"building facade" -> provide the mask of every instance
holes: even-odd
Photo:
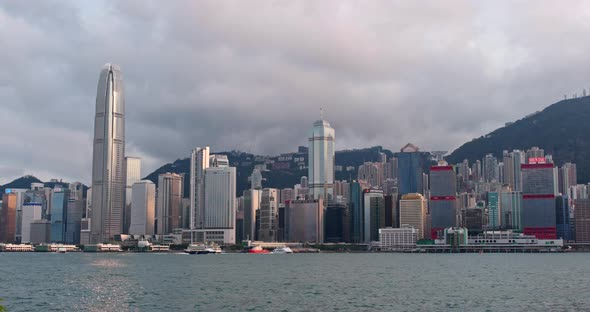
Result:
[[[160,174],[158,178],[157,201],[157,211],[156,215],[157,225],[157,234],[170,234],[176,229],[182,228],[182,205],[183,177],[180,175],[172,173],[166,173],[164,174]]]
[[[190,227],[192,229],[198,229],[204,227],[205,194],[205,171],[209,166],[210,150],[208,146],[204,147],[197,147],[191,152],[190,175],[190,220],[191,218]]]
[[[457,212],[457,188],[456,183],[457,181],[453,166],[445,165],[440,165],[430,167],[430,197],[429,206],[431,218],[431,237],[436,238],[436,233],[443,230],[448,227],[452,227],[456,226]]]
[[[122,233],[125,201],[125,173],[124,169],[125,141],[125,108],[122,75],[119,66],[112,64],[106,64],[101,71],[97,89],[93,152],[92,187],[93,191],[92,202],[91,243],[107,242],[113,240],[114,236]]]
[[[313,200],[295,200],[288,203],[285,209],[285,240],[289,242],[301,242],[314,243],[318,244],[324,242],[323,234],[324,232],[323,227],[324,223],[323,218],[324,211],[322,199],[315,199]]]
[[[135,183],[132,187],[131,216],[130,221],[129,234],[136,235],[151,235],[155,234],[154,228],[155,220],[155,206],[156,188],[154,183],[148,180],[143,180]]]
[[[366,189],[363,193],[363,241],[366,243],[379,240],[379,229],[385,227],[385,204],[382,190],[370,189]]]
[[[413,193],[411,194],[407,194],[402,196],[399,203],[400,209],[400,214],[399,218],[400,226],[408,225],[416,229],[418,234],[418,239],[423,239],[427,237],[425,232],[426,226],[426,219],[427,205],[426,200],[421,194],[417,193]]]
[[[314,123],[310,133],[309,142],[308,170],[309,188],[314,199],[322,199],[329,202],[333,197],[334,175],[335,141],[335,132],[328,122],[322,118]]]
[[[259,214],[260,213],[260,227],[258,236],[259,240],[266,242],[276,242],[279,237],[279,215],[278,190],[271,188],[264,188],[261,193]]]
[[[556,230],[555,199],[555,174],[554,165],[550,163],[538,163],[534,164],[525,164],[521,165],[523,190],[522,194],[523,198],[522,200],[521,223],[523,228],[523,232],[528,235],[533,235],[540,239],[555,239],[557,235]]]
[[[583,243],[590,244],[590,199],[579,199],[575,201],[574,219],[575,229],[575,239],[576,243]]]
[[[408,142],[400,151],[397,158],[398,190],[400,195],[403,195],[411,193],[423,193],[423,173],[421,156],[418,147]]]

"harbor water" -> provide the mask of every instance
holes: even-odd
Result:
[[[156,254],[138,253],[0,253],[0,299],[8,311],[445,311],[588,311],[590,307],[590,253],[533,254],[327,254],[259,255],[243,254],[197,255],[165,253]]]

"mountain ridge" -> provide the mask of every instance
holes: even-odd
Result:
[[[546,154],[551,154],[556,165],[560,166],[564,163],[569,162],[576,163],[578,172],[578,183],[588,183],[590,174],[590,139],[588,135],[590,131],[590,96],[562,100],[548,106],[543,110],[528,115],[523,118],[495,130],[485,135],[465,143],[444,158],[451,164],[455,164],[467,159],[471,163],[477,160],[481,160],[488,152],[501,159],[503,150],[513,151],[513,149],[526,150],[534,146],[544,149]]]

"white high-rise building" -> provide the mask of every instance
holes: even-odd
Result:
[[[130,221],[129,234],[138,235],[154,235],[155,213],[155,204],[156,188],[154,183],[148,180],[142,180],[135,183],[132,187],[131,214]]]
[[[125,141],[125,107],[123,91],[122,75],[119,66],[112,64],[106,64],[101,71],[98,83],[96,102],[96,109],[93,148],[92,184],[93,194],[92,198],[91,229],[90,243],[107,242],[113,240],[114,236],[123,232],[123,217],[125,202],[125,173],[124,169]]]
[[[227,165],[216,162],[221,155],[213,155],[211,158],[211,165],[216,164],[216,166],[211,166],[205,170],[205,191],[204,228],[233,228],[235,224],[235,187],[236,169]]]
[[[129,157],[125,157],[126,171],[126,205],[130,204],[132,200],[132,186],[137,182],[141,181],[141,158],[137,157],[133,157],[127,156]]]
[[[125,205],[124,216],[124,220],[123,233],[129,233],[129,229],[131,216],[132,188],[133,184],[141,180],[141,158],[127,156],[129,157],[125,157],[126,183]]]
[[[328,122],[322,118],[314,123],[309,139],[308,160],[308,171],[309,187],[311,195],[316,199],[324,198],[324,205],[333,198],[334,172],[335,144],[335,132]]]
[[[229,162],[226,155],[214,155],[210,157],[210,166],[204,172],[204,177],[205,191],[203,217],[202,222],[206,237],[212,236],[212,233],[216,232],[223,236],[223,244],[235,244],[236,205],[236,167],[229,167]]]
[[[22,230],[21,243],[27,243],[31,242],[31,223],[37,220],[41,220],[42,216],[42,203],[27,203],[22,205],[22,221],[21,219],[22,224],[21,226]]]
[[[204,179],[205,175],[205,171],[209,166],[209,161],[210,155],[209,147],[196,147],[191,153],[190,176],[190,229],[198,229],[203,228],[205,203],[205,184]]]

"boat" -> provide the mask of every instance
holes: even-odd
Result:
[[[218,246],[209,246],[204,250],[211,254],[221,254],[222,252],[221,248]]]
[[[274,249],[271,253],[274,254],[292,254],[293,252],[290,248],[286,246],[281,246],[283,247],[278,247]]]
[[[248,250],[248,253],[253,254],[268,254],[271,252],[267,250],[262,248],[261,246],[255,246]]]
[[[189,254],[221,254],[222,252],[221,248],[219,246],[213,245],[208,246],[204,244],[191,244],[183,251]]]
[[[67,251],[68,250],[64,247],[59,247],[56,252],[57,253],[66,253]]]

